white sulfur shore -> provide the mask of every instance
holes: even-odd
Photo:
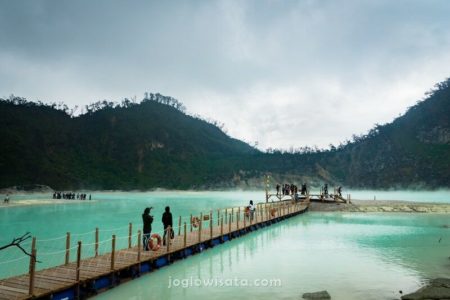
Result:
[[[417,213],[450,213],[450,204],[442,203],[429,203],[405,201],[383,200],[352,200],[352,204],[336,203],[311,202],[309,209],[309,211],[352,212],[394,212]]]
[[[13,207],[24,206],[47,205],[54,204],[67,204],[84,203],[88,203],[97,202],[94,200],[76,200],[54,199],[34,199],[18,200],[14,200],[14,199],[7,203],[0,202],[0,209],[3,208]]]

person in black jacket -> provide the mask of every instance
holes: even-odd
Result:
[[[170,207],[168,206],[166,207],[165,208],[165,212],[164,212],[162,217],[162,221],[164,228],[163,245],[166,245],[166,241],[167,229],[169,226],[171,227],[170,238],[173,238],[173,226],[172,215],[170,211]]]
[[[149,241],[151,233],[153,218],[150,214],[152,207],[147,207],[142,215],[143,225],[143,247],[144,251],[146,251],[150,250],[149,247]]]

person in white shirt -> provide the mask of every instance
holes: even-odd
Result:
[[[253,203],[253,200],[250,200],[249,206],[248,206],[250,214],[250,220],[253,221],[254,214],[255,210],[255,207]]]

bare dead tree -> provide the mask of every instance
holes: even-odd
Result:
[[[11,242],[11,243],[1,246],[0,247],[0,251],[11,247],[16,247],[20,249],[23,253],[31,257],[36,261],[36,257],[35,257],[30,253],[23,248],[21,244],[22,243],[27,240],[31,238],[31,236],[30,232],[28,232],[21,236],[22,237],[14,238]]]

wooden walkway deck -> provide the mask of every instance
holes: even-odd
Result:
[[[114,250],[114,240],[112,244],[112,252],[81,259],[81,253],[77,253],[77,261],[34,272],[30,270],[29,274],[22,275],[0,280],[0,300],[13,299],[74,299],[85,298],[102,290],[102,288],[111,287],[119,283],[136,277],[143,273],[159,268],[177,259],[183,258],[246,233],[304,212],[309,208],[307,204],[282,201],[278,203],[258,204],[252,221],[240,210],[232,215],[228,209],[216,219],[210,214],[208,220],[201,222],[199,227],[191,229],[190,224],[184,223],[180,230],[175,231],[175,237],[168,246],[163,246],[157,251],[143,251],[139,237],[136,244],[126,249]],[[79,252],[83,252],[82,243],[78,242]],[[39,261],[39,251],[37,251],[37,258]]]

